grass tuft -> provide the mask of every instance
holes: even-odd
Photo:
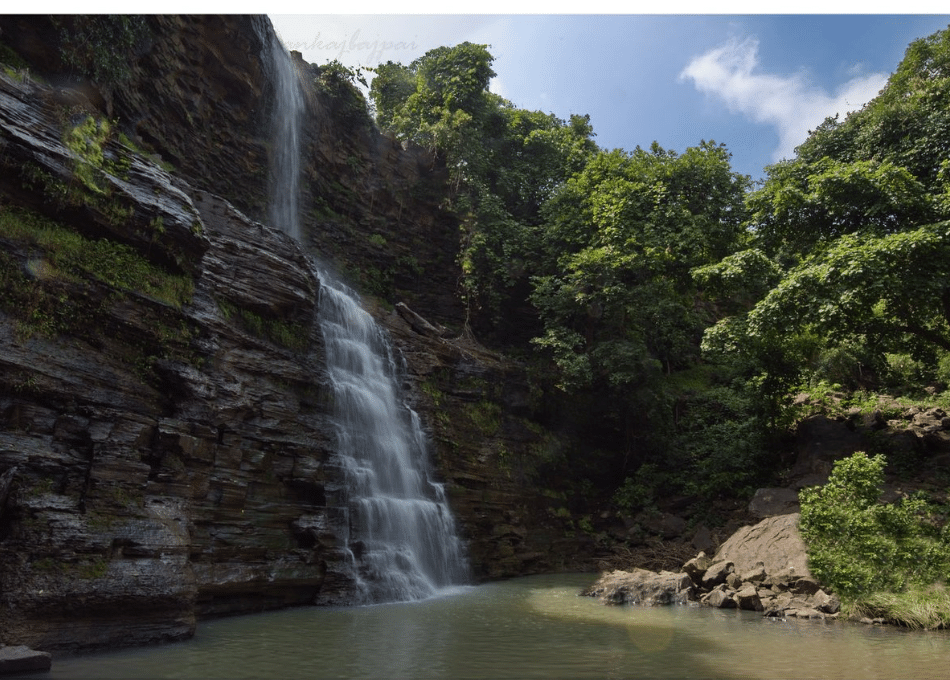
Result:
[[[852,618],[881,618],[890,623],[905,626],[912,629],[931,629],[950,628],[950,593],[944,585],[933,585],[928,587],[920,587],[910,588],[901,593],[877,592],[862,596],[843,604],[843,612]]]

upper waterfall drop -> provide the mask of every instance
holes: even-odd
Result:
[[[386,333],[361,306],[357,294],[320,269],[315,270],[321,284],[317,318],[324,340],[328,372],[333,392],[333,413],[338,439],[333,463],[339,467],[342,483],[337,501],[348,509],[349,532],[344,537],[359,601],[365,603],[424,599],[469,580],[469,567],[442,484],[435,481],[429,460],[428,442],[417,415],[404,401],[401,385],[401,365]],[[275,87],[270,213],[272,224],[300,241],[298,204],[303,104],[303,94],[294,64],[273,33],[270,48]]]
[[[300,136],[304,109],[304,99],[297,71],[289,54],[284,48],[276,34],[272,32],[270,49],[275,91],[273,120],[271,162],[270,220],[272,225],[282,230],[299,242],[301,238],[299,219]]]

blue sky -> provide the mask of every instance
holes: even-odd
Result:
[[[496,73],[490,88],[521,108],[551,112],[564,119],[573,114],[589,114],[602,149],[648,147],[653,141],[680,152],[704,139],[725,143],[733,155],[733,168],[758,180],[766,165],[794,154],[793,150],[826,116],[858,109],[878,92],[901,59],[909,42],[950,26],[950,15],[419,15],[351,15],[270,16],[286,47],[299,50],[308,62],[321,64],[336,58],[348,66],[372,66],[390,60],[406,64],[435,47],[467,41],[490,45]]]

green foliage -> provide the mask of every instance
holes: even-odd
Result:
[[[79,161],[76,165],[74,172],[76,177],[91,191],[98,193],[104,193],[105,189],[98,184],[98,171],[102,169],[104,160],[103,153],[103,146],[113,130],[108,120],[97,121],[93,116],[87,116],[82,123],[68,129],[64,136],[64,145],[77,156]]]
[[[708,296],[718,301],[732,313],[747,311],[782,279],[781,267],[758,249],[752,248],[735,252],[714,263],[694,268],[691,273],[698,287]]]
[[[482,434],[486,436],[491,436],[497,434],[502,424],[502,413],[501,406],[494,402],[483,400],[468,406],[467,412],[472,421]]]
[[[104,558],[97,556],[91,560],[78,563],[76,567],[77,575],[79,578],[88,580],[102,578],[107,574],[109,564]]]
[[[71,281],[92,278],[117,289],[131,291],[150,296],[174,307],[178,308],[190,301],[193,291],[193,283],[189,277],[171,274],[147,261],[132,248],[108,239],[90,239],[29,211],[4,207],[0,212],[0,236],[34,249],[37,254],[31,259],[30,272],[36,282],[33,287],[38,287],[45,281],[60,278]],[[11,288],[20,288],[27,279],[21,273],[19,278],[7,267]]]
[[[466,42],[454,47],[442,47],[431,50],[406,67],[390,62],[375,69],[376,76],[370,88],[370,94],[380,126],[394,130],[401,137],[446,154],[451,166],[458,168],[458,163],[476,156],[478,140],[471,137],[478,132],[489,103],[488,84],[495,74],[491,69],[492,57],[485,46]]]
[[[36,77],[31,74],[29,64],[14,50],[7,44],[0,42],[0,64],[7,76],[19,82],[23,82],[27,76]]]
[[[829,117],[797,150],[797,157],[770,167],[765,185],[748,196],[750,249],[693,271],[698,283],[706,288],[726,316],[704,333],[704,352],[741,358],[758,376],[767,399],[777,412],[784,392],[803,378],[820,378],[852,387],[887,387],[925,379],[923,374],[912,375],[888,357],[935,366],[940,355],[950,350],[950,270],[949,171],[945,150],[950,144],[950,77],[945,66],[950,57],[950,30],[911,44],[904,59],[879,96],[843,121]]]
[[[126,225],[133,213],[133,207],[125,199],[113,195],[112,183],[106,179],[106,174],[126,179],[132,160],[131,155],[136,149],[120,140],[127,138],[116,130],[116,123],[104,119],[100,120],[90,115],[83,118],[79,123],[67,125],[63,132],[62,142],[71,153],[73,178],[69,181],[61,181],[32,162],[26,162],[18,170],[24,186],[41,191],[50,203],[58,207],[81,207],[97,211],[113,226],[122,227]]]
[[[131,75],[131,65],[138,50],[142,48],[151,36],[146,16],[122,15],[78,15],[63,17],[54,17],[53,22],[59,31],[61,56],[66,65],[76,69],[80,74],[100,84],[117,86],[127,81]]]
[[[50,557],[44,557],[32,561],[30,565],[32,571],[36,573],[46,574],[57,573],[61,572],[63,567],[62,563]]]
[[[901,593],[877,592],[861,597],[845,606],[845,611],[853,618],[881,618],[888,622],[905,626],[912,629],[927,629],[950,628],[950,593],[945,586],[936,584],[926,587],[912,587]]]
[[[438,409],[443,403],[445,396],[435,383],[430,380],[427,380],[421,383],[421,389],[432,401],[433,405]]]
[[[313,79],[315,89],[325,95],[335,119],[341,121],[352,128],[370,128],[371,119],[364,96],[356,86],[356,82],[366,86],[366,81],[360,69],[349,69],[336,59],[316,68],[317,72]]]
[[[743,498],[751,496],[755,489],[772,482],[776,472],[775,447],[768,440],[763,420],[767,413],[763,411],[753,390],[739,386],[711,386],[697,393],[682,397],[680,403],[682,414],[673,441],[673,462],[678,468],[676,476],[684,492],[710,499],[726,496]]]
[[[945,579],[950,570],[950,524],[940,528],[930,505],[921,497],[904,498],[897,504],[879,504],[885,461],[883,454],[870,457],[860,451],[849,458],[836,462],[826,486],[805,489],[800,492],[801,512],[800,529],[808,548],[810,568],[817,578],[845,597],[857,598],[877,592],[900,592],[909,587],[925,587]]]
[[[550,352],[563,378],[561,384],[568,388],[603,385],[619,388],[648,381],[662,370],[683,369],[696,361],[704,319],[695,305],[696,290],[689,270],[713,262],[728,254],[740,242],[743,193],[749,179],[730,171],[728,152],[720,145],[705,142],[680,156],[654,145],[649,152],[638,149],[630,155],[618,150],[600,153],[580,172],[560,187],[543,208],[547,222],[543,240],[545,270],[533,279],[532,301],[544,322],[545,333],[534,341],[537,346]]]
[[[882,235],[906,228],[906,224],[920,224],[939,219],[940,214],[924,185],[907,170],[889,161],[866,160],[847,162],[825,157],[813,162],[808,162],[800,158],[769,167],[768,179],[763,187],[749,196],[749,205],[758,241],[771,253],[787,257],[808,252],[846,234],[856,233]]]
[[[309,330],[305,325],[298,323],[293,323],[271,318],[265,318],[250,310],[239,307],[223,299],[216,299],[217,304],[224,318],[229,322],[236,323],[246,331],[259,338],[264,339],[296,352],[305,351],[309,345]]]
[[[635,474],[626,478],[623,483],[612,496],[612,503],[627,516],[632,516],[639,510],[655,508],[657,497],[662,496],[669,488],[669,474],[661,471],[658,465],[654,463],[645,463],[639,467]]]
[[[950,349],[950,222],[941,222],[894,234],[877,237],[853,234],[842,236],[826,249],[816,253],[786,273],[785,277],[749,312],[744,331],[750,341],[772,338],[777,342],[790,339],[792,333],[814,332],[836,343],[868,342],[879,352],[907,351],[921,357],[935,348]]]
[[[449,170],[452,187],[447,203],[462,219],[463,232],[458,260],[462,270],[461,291],[470,312],[496,327],[505,315],[524,301],[527,277],[537,255],[541,205],[570,174],[581,169],[595,148],[588,116],[572,116],[568,123],[550,114],[520,110],[488,90],[493,59],[486,46],[466,43],[432,50],[406,67],[389,62],[376,68],[370,92],[379,125],[438,154]]]
[[[389,61],[372,69],[374,76],[370,91],[371,100],[379,126],[384,129],[394,129],[396,117],[411,95],[415,93],[417,85],[412,72],[409,68],[400,64]]]

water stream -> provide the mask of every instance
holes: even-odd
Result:
[[[648,608],[633,606],[611,607],[575,594],[595,576],[565,574],[526,578],[458,589],[455,595],[411,603],[342,608],[304,608],[200,623],[194,640],[170,645],[55,660],[50,680],[133,678],[308,678],[377,678],[425,680],[560,678],[674,678],[851,679],[900,678],[929,679],[950,677],[950,631],[914,631],[844,622],[768,619],[752,612],[681,606]]]
[[[324,338],[328,371],[333,389],[337,445],[335,460],[344,482],[335,501],[349,508],[350,528],[347,548],[353,559],[353,577],[358,589],[357,600],[366,603],[425,599],[469,577],[464,552],[442,485],[433,480],[425,437],[416,414],[403,401],[394,352],[386,334],[361,306],[356,294],[324,271],[316,270],[321,284],[317,319]],[[289,56],[274,35],[271,47],[277,101],[274,107],[271,201],[273,224],[300,241],[298,194],[301,119],[304,107],[301,87]]]
[[[299,208],[300,145],[303,114],[305,109],[303,94],[296,69],[288,53],[280,42],[275,33],[270,33],[269,53],[274,89],[274,105],[271,136],[272,144],[270,164],[271,173],[270,194],[270,222],[300,242]]]

